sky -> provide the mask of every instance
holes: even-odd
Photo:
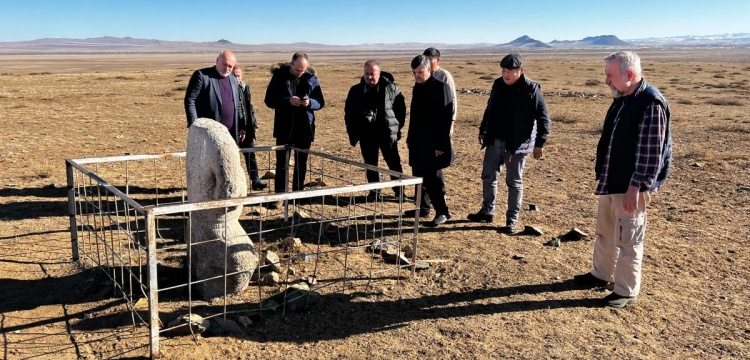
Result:
[[[0,42],[32,40],[42,38],[83,38],[110,36],[181,41],[214,41],[225,39],[236,43],[251,44],[306,42],[339,45],[410,42],[462,44],[473,43],[504,43],[524,35],[546,42],[554,40],[577,40],[588,36],[615,35],[621,39],[733,33],[750,33],[750,0],[646,0],[603,1],[527,0],[394,1],[329,0],[311,1],[238,1],[148,0],[107,0],[103,1],[61,0],[0,0]]]

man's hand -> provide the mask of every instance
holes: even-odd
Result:
[[[538,160],[543,158],[543,148],[539,147],[534,147],[533,152],[533,157]]]
[[[484,134],[479,134],[478,136],[478,140],[481,146],[483,144]]]
[[[305,96],[300,101],[300,106],[307,107],[311,104],[310,103],[309,97]]]
[[[633,214],[637,210],[639,197],[640,193],[640,188],[630,185],[627,190],[623,197],[623,208],[626,213]]]
[[[292,96],[289,101],[291,106],[299,106],[302,104],[302,100],[298,97],[296,96]]]
[[[438,157],[444,154],[444,152],[439,150],[435,150],[436,157]]]
[[[239,135],[239,141],[242,142],[243,142],[246,136],[246,131],[244,130],[240,130]]]

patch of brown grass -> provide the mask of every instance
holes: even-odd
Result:
[[[584,85],[589,86],[598,86],[602,84],[603,83],[599,80],[595,79],[589,79],[585,81]]]
[[[719,132],[735,133],[746,134],[750,134],[750,126],[739,124],[721,124],[717,125],[711,125],[707,130]],[[724,119],[727,120],[733,120],[731,119]]]
[[[733,99],[721,98],[717,98],[715,99],[711,99],[705,102],[707,103],[707,104],[719,106],[742,106],[743,104],[741,101]]]

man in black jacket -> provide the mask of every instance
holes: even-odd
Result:
[[[502,77],[495,80],[480,127],[478,139],[485,151],[482,174],[483,188],[483,203],[479,212],[466,216],[472,222],[492,222],[494,216],[497,191],[497,178],[504,164],[506,168],[506,184],[508,188],[508,204],[505,226],[499,228],[499,232],[509,234],[514,232],[519,216],[523,195],[523,171],[527,154],[533,152],[534,159],[541,159],[543,155],[543,148],[550,130],[550,118],[539,84],[526,77],[524,73],[523,59],[518,53],[512,53],[501,59]]]
[[[255,147],[256,131],[258,127],[251,96],[250,86],[242,80],[242,68],[237,64],[232,71],[238,81],[238,90],[240,94],[240,101],[242,108],[242,113],[245,119],[244,125],[245,133],[244,138],[239,145],[242,148]],[[246,166],[251,182],[251,188],[254,190],[264,190],[268,185],[259,177],[256,156],[255,152],[244,153]]]
[[[436,215],[432,221],[425,225],[433,227],[444,223],[451,218],[445,198],[446,193],[442,169],[450,166],[454,159],[454,153],[450,134],[452,123],[453,107],[450,87],[445,83],[431,76],[430,60],[427,56],[419,55],[412,60],[411,66],[415,81],[410,109],[410,125],[406,140],[409,151],[409,163],[415,176],[423,178],[419,216],[423,217],[428,215],[432,204],[435,209]]]
[[[365,164],[378,166],[378,151],[382,152],[384,160],[391,171],[402,172],[401,160],[399,155],[397,142],[401,137],[401,130],[405,123],[406,110],[404,98],[390,73],[381,72],[379,63],[374,60],[368,60],[364,66],[364,74],[359,83],[351,87],[347,96],[344,109],[345,117],[345,122],[350,144],[355,147],[358,141]],[[367,170],[366,174],[368,182],[379,182],[377,171]],[[395,196],[400,198],[402,193],[400,187],[394,187]],[[379,192],[371,191],[368,197],[377,198]]]
[[[227,127],[237,143],[244,140],[246,131],[244,117],[241,107],[237,79],[231,72],[236,64],[236,57],[231,51],[225,50],[217,57],[215,66],[197,70],[192,74],[187,87],[184,102],[188,128],[198,118],[209,118],[220,122]]]
[[[275,110],[273,135],[276,139],[276,145],[289,145],[303,149],[309,149],[314,140],[315,126],[315,116],[314,112],[324,107],[324,97],[318,80],[313,69],[309,65],[307,54],[299,52],[294,54],[290,63],[281,63],[271,69],[272,77],[268,85],[264,101],[267,106]],[[303,190],[307,166],[308,153],[294,151],[295,158],[292,183],[292,191]],[[276,171],[274,185],[275,193],[285,192],[285,180],[288,176],[286,166],[289,162],[285,151],[276,151]],[[282,202],[277,202],[269,207],[279,207]]]

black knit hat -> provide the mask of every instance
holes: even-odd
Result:
[[[523,58],[520,54],[516,53],[511,53],[506,56],[501,60],[500,64],[502,68],[509,69],[515,69],[522,68],[524,64]]]

